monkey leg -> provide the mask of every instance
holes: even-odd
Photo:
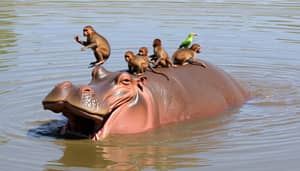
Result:
[[[193,60],[195,61],[190,61],[190,64],[202,66],[203,68],[207,68],[207,66],[203,61],[197,60]]]
[[[166,62],[167,62],[167,65],[170,65],[172,67],[177,67],[177,65],[176,65],[168,58]]]
[[[192,65],[192,62],[183,62],[182,64],[183,66],[191,63]]]
[[[154,64],[153,68],[154,67],[155,68],[161,65],[163,64],[161,64],[162,62],[162,58],[158,58]]]
[[[97,61],[96,61],[95,65],[100,65],[104,63],[105,62],[103,56],[100,52],[95,51],[94,54],[95,57]]]
[[[96,65],[100,65],[104,63],[106,61],[103,60],[101,61],[100,61],[94,64]]]
[[[88,67],[89,68],[90,68],[94,67],[97,62],[98,61],[93,61],[95,62],[91,62]]]

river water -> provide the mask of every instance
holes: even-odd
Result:
[[[22,170],[26,171],[41,170],[200,170],[252,170],[270,171],[297,170],[300,166],[300,59],[300,0],[247,0],[243,1],[233,0],[193,0],[133,1],[125,0],[103,1],[90,0],[82,2],[78,0],[57,1],[13,0],[1,0],[0,7],[0,170]],[[135,50],[143,45],[150,48],[153,38],[161,38],[170,55],[190,31],[201,34],[193,40],[202,45],[204,51],[197,57],[215,64],[229,73],[251,92],[254,97],[238,109],[224,112],[220,117],[207,120],[196,120],[168,125],[162,128],[135,135],[110,136],[104,142],[93,142],[89,140],[73,140],[58,136],[56,132],[65,122],[65,117],[43,109],[41,102],[46,95],[57,83],[68,80],[78,84],[85,84],[89,82],[91,69],[87,66],[94,58],[90,50],[82,52],[73,38],[76,34],[82,36],[83,25],[93,25],[96,30],[108,39],[112,47],[111,57],[104,65],[107,69],[115,71],[127,68],[122,55],[128,50]]]

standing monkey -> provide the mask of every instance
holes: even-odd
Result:
[[[202,67],[206,68],[208,66],[203,62],[201,61],[196,59],[196,54],[201,52],[201,47],[200,45],[195,43],[189,48],[177,49],[179,50],[175,51],[172,57],[172,59],[175,64],[184,65],[188,64],[188,63],[202,66]]]
[[[109,42],[101,35],[96,32],[92,26],[88,25],[83,28],[83,36],[88,38],[84,41],[80,40],[79,35],[75,36],[75,41],[84,46],[84,47],[81,48],[81,51],[83,51],[89,48],[90,48],[93,50],[96,61],[92,62],[91,62],[89,67],[92,67],[96,65],[100,65],[104,63],[109,57],[111,52]]]
[[[176,67],[177,66],[173,64],[169,57],[167,53],[162,46],[162,43],[160,39],[154,39],[153,42],[153,50],[154,54],[152,56],[152,60],[155,61],[154,66],[155,67],[161,66],[164,67],[168,67],[170,64],[172,67]]]

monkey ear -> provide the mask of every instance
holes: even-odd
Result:
[[[138,88],[142,91],[143,91],[143,86],[145,85],[147,78],[146,76],[138,76],[140,77],[136,77],[136,79],[135,79],[137,83]]]

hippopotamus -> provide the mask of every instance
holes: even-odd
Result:
[[[191,64],[174,68],[157,68],[158,71],[167,75],[169,79],[157,74],[150,72],[146,72],[141,76],[137,76],[129,73],[125,70],[116,71],[114,72],[106,70],[103,66],[96,66],[92,71],[92,77],[90,83],[83,85],[75,85],[69,81],[65,81],[56,85],[44,99],[42,103],[45,109],[48,109],[56,113],[61,113],[67,118],[67,122],[65,126],[61,128],[61,134],[75,135],[94,140],[102,140],[109,135],[116,134],[130,134],[139,133],[163,126],[167,124],[192,119],[197,119],[210,117],[229,109],[242,105],[249,97],[249,92],[239,84],[236,80],[223,70],[213,64],[208,63],[206,68]]]

